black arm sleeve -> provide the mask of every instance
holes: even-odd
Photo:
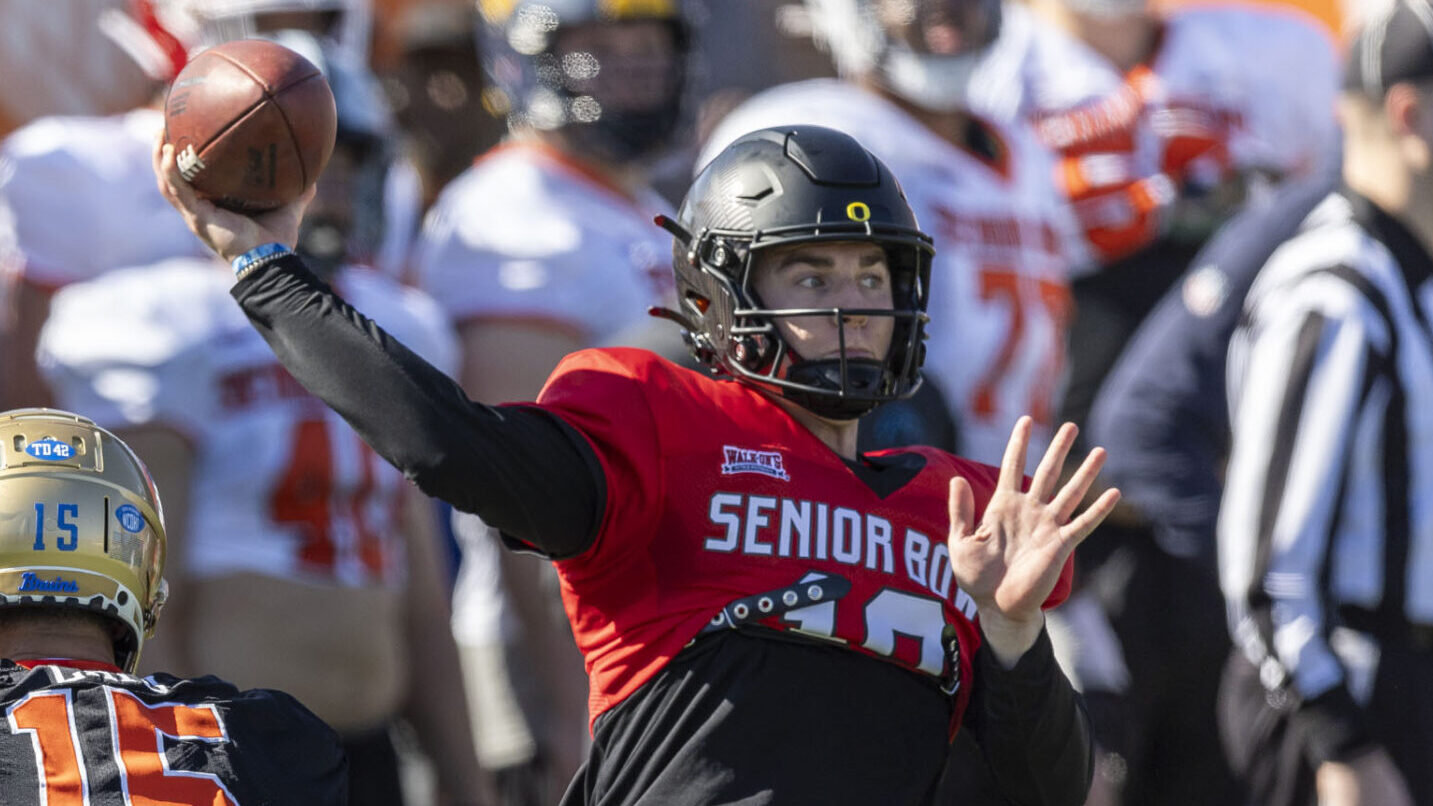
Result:
[[[1043,629],[1039,638],[1012,669],[1006,670],[984,645],[977,653],[976,687],[965,719],[979,743],[1002,793],[1016,806],[1078,806],[1084,803],[1093,778],[1093,741],[1089,721],[1081,700],[1057,664],[1048,633]]]
[[[560,418],[534,407],[491,407],[472,402],[455,381],[417,356],[349,305],[309,272],[300,259],[289,255],[246,274],[231,293],[282,363],[303,386],[338,412],[377,453],[394,465],[426,493],[447,501],[460,510],[478,514],[489,524],[555,558],[576,555],[592,543],[601,520],[606,491],[601,466],[585,439]]]

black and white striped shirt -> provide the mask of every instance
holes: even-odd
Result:
[[[1345,668],[1328,639],[1337,625],[1392,638],[1406,634],[1410,624],[1433,625],[1433,331],[1433,260],[1403,225],[1347,189],[1330,194],[1306,219],[1299,233],[1276,252],[1262,269],[1245,302],[1244,317],[1231,342],[1228,367],[1233,443],[1219,519],[1219,569],[1237,644],[1261,666],[1266,686],[1290,684],[1305,702],[1346,687]]]

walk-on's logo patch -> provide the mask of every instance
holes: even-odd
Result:
[[[784,466],[782,453],[773,451],[757,451],[726,445],[723,450],[725,460],[722,465],[721,471],[722,475],[732,475],[746,473],[755,473],[783,480],[790,480]]]

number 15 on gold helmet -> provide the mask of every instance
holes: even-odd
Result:
[[[151,637],[167,590],[161,576],[166,552],[161,502],[148,471],[129,447],[112,434],[84,417],[54,409],[24,409],[0,413],[0,608],[29,607],[74,608],[96,613],[115,621],[116,663],[128,672],[135,669],[144,639]]]

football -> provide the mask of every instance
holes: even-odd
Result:
[[[247,39],[224,43],[197,54],[172,82],[164,106],[166,142],[174,146],[180,173],[198,194],[223,207],[248,213],[274,209],[302,195],[318,178],[333,152],[337,123],[334,97],[322,71],[298,53],[267,40]]]

